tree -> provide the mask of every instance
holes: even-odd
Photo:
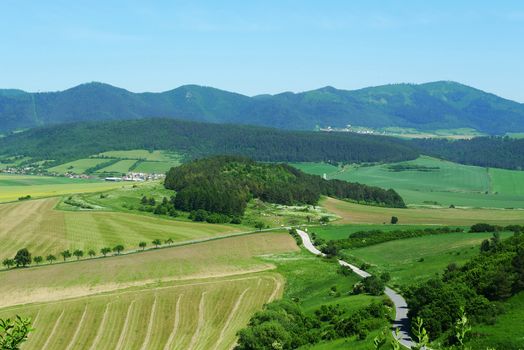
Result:
[[[20,266],[24,267],[27,265],[31,264],[31,255],[27,248],[23,248],[18,251],[15,256],[14,259],[15,262],[17,267],[21,267]]]
[[[416,317],[414,321],[414,325],[412,328],[412,332],[414,336],[414,340],[416,344],[412,347],[412,349],[417,350],[422,350],[426,349],[428,344],[429,344],[429,336],[426,330],[423,325],[423,323],[424,323],[422,318]]]
[[[460,350],[461,349],[465,349],[464,340],[465,342],[466,334],[470,332],[472,328],[469,324],[469,321],[466,315],[464,307],[461,307],[459,317],[455,323],[454,328],[455,333],[455,337],[459,345]]]
[[[12,259],[11,259],[8,258],[3,260],[2,264],[8,269],[15,265],[15,261]]]
[[[141,200],[141,204],[144,205],[148,204],[148,200],[146,196],[143,196]]]
[[[145,249],[147,245],[147,243],[143,241],[139,243],[139,247],[143,250],[145,250]]]
[[[64,262],[69,258],[71,257],[71,252],[69,250],[65,250],[60,253],[60,255],[63,257],[64,261]]]
[[[53,255],[51,254],[46,257],[46,261],[48,261],[51,265],[56,259],[57,258]]]
[[[113,252],[117,253],[116,254],[116,255],[120,255],[120,253],[124,250],[124,246],[122,245],[117,245],[113,248]]]
[[[100,251],[103,256],[106,257],[107,254],[111,252],[111,248],[107,247],[105,247],[100,250]]]
[[[330,220],[329,216],[322,216],[319,221],[321,224],[325,224],[329,223]]]
[[[254,227],[260,231],[264,228],[265,228],[265,224],[264,223],[259,221],[260,222],[256,222],[254,226],[256,226]]]
[[[96,254],[95,250],[91,249],[88,251],[88,255],[92,258],[96,256]]]
[[[398,217],[394,216],[392,216],[391,219],[391,224],[397,224],[399,220]]]
[[[172,245],[173,243],[173,239],[171,238],[169,238],[165,240],[165,244]]]
[[[156,239],[152,241],[152,244],[155,245],[155,249],[156,248],[160,247],[158,246],[161,245],[161,241],[160,239]]]
[[[375,276],[371,276],[363,279],[362,283],[365,291],[366,292],[373,295],[382,295],[384,292],[385,286],[385,282],[381,279]]]
[[[26,341],[29,333],[34,330],[31,327],[31,320],[28,318],[24,319],[17,315],[15,320],[7,319],[0,319],[0,349],[5,350],[18,350],[21,344]]]
[[[41,256],[35,256],[33,259],[34,262],[38,265],[43,261],[43,257]]]
[[[78,249],[76,249],[73,253],[73,254],[77,259],[78,261],[82,256],[83,258],[84,252],[82,250]]]

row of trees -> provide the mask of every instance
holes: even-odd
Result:
[[[2,264],[8,269],[14,267],[25,267],[33,263],[37,265],[41,264],[44,260],[51,264],[57,260],[57,255],[56,255],[50,254],[44,257],[39,255],[33,257],[27,248],[23,248],[17,252],[14,258],[7,258],[2,261]],[[72,250],[67,250],[61,251],[58,255],[62,258],[64,262],[73,257],[74,257],[78,260],[82,259],[87,253],[88,258],[93,258],[97,256],[97,252],[91,248],[86,252],[80,249]],[[123,245],[119,244],[112,247],[104,247],[99,250],[99,253],[104,257],[111,253],[115,255],[121,255],[125,248]],[[154,239],[151,243],[155,248],[159,248],[162,244],[171,245],[174,243],[173,239],[169,238],[162,241],[161,239]],[[144,240],[138,243],[140,250],[144,251],[148,244]]]

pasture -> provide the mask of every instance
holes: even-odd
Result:
[[[81,159],[59,165],[48,169],[49,172],[53,173],[62,174],[66,173],[83,174],[87,171],[86,170],[97,166],[108,161],[107,159],[102,159],[88,158],[86,159]]]
[[[504,225],[524,223],[524,210],[489,209],[473,208],[466,209],[456,208],[410,208],[404,209],[379,207],[356,204],[331,198],[325,198],[321,201],[321,205],[327,210],[337,215],[341,219],[335,222],[342,224],[385,224],[389,223],[392,216],[397,216],[401,225],[439,225],[462,226],[470,226],[476,223],[483,222]]]
[[[28,349],[211,349],[230,349],[236,340],[236,332],[248,322],[250,315],[261,308],[263,304],[279,296],[281,292],[279,275],[261,273],[252,276],[188,281],[183,283],[140,288],[54,302],[42,303],[16,307],[0,310],[0,317],[7,317],[20,314],[32,317],[35,330],[23,348]]]
[[[150,245],[152,240],[157,238],[163,241],[170,238],[175,242],[214,237],[241,231],[246,229],[241,226],[195,223],[133,213],[93,211],[66,211],[53,209],[60,202],[59,198],[24,201],[0,205],[0,216],[2,220],[0,227],[0,259],[13,256],[17,250],[26,247],[35,255],[57,254],[64,249],[83,249],[86,253],[88,249],[93,249],[98,252],[102,247],[112,247],[118,244],[122,244],[128,249],[136,249],[139,242],[144,241]]]
[[[347,224],[343,225],[330,225],[311,227],[309,228],[309,232],[313,232],[319,237],[325,240],[331,240],[346,239],[351,234],[359,231],[363,231],[380,230],[386,232],[397,230],[401,230],[422,229],[433,226],[425,225],[402,225],[382,224],[378,225],[370,224]]]
[[[33,198],[38,198],[56,196],[72,193],[98,192],[118,188],[124,186],[131,186],[120,183],[114,183],[97,180],[71,179],[64,177],[31,176],[27,175],[12,175],[0,174],[0,202],[5,202],[14,201],[23,196],[29,195]]]
[[[436,274],[440,273],[451,263],[461,264],[478,255],[482,241],[491,237],[492,233],[469,233],[465,232],[434,235],[391,241],[357,249],[346,250],[342,253],[349,257],[373,265],[369,272],[389,272],[392,278],[390,284],[404,286],[425,280]],[[508,238],[512,233],[501,233],[501,238]]]
[[[319,175],[326,174],[328,179],[338,179],[386,188],[394,188],[404,199],[406,204],[414,206],[426,206],[447,207],[451,205],[465,207],[506,208],[524,208],[524,171],[518,171],[499,169],[489,169],[473,166],[468,166],[423,156],[415,160],[398,163],[375,165],[348,165],[340,167],[322,163],[301,163],[292,165],[306,172]]]
[[[123,174],[127,173],[132,166],[134,166],[137,161],[138,160],[128,159],[123,159],[125,160],[120,160],[115,163],[101,169],[96,172],[97,174],[106,173]]]

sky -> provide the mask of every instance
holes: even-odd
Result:
[[[74,0],[54,1],[0,0],[0,88],[17,88],[29,91],[55,91],[94,81],[104,82],[136,92],[169,90],[184,84],[198,84],[251,95],[289,91],[305,91],[329,85],[348,90],[391,83],[419,83],[441,80],[453,80],[524,103],[524,1],[388,0],[321,0],[165,1]]]

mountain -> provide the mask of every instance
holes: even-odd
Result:
[[[247,156],[259,161],[318,161],[355,163],[368,162],[388,162],[415,159],[420,154],[408,142],[397,138],[349,133],[333,133],[309,131],[295,131],[243,125],[218,124],[169,119],[136,119],[138,120],[81,122],[39,127],[0,138],[0,155],[19,155],[28,156],[36,160],[53,160],[57,163],[83,158],[105,151],[143,149],[171,150],[182,154],[189,158],[193,158],[216,154],[225,154]]]
[[[88,83],[61,92],[29,93],[18,90],[0,90],[0,133],[39,126],[79,121],[136,119],[147,118],[174,118],[219,123],[249,124],[289,129],[312,130],[317,126],[344,127],[348,124],[371,127],[408,127],[423,130],[470,128],[489,134],[500,134],[524,131],[524,105],[454,82],[435,82],[423,84],[394,84],[349,91],[328,87],[300,93],[287,92],[274,95],[246,96],[209,87],[188,85],[160,93],[135,93],[103,83]]]

